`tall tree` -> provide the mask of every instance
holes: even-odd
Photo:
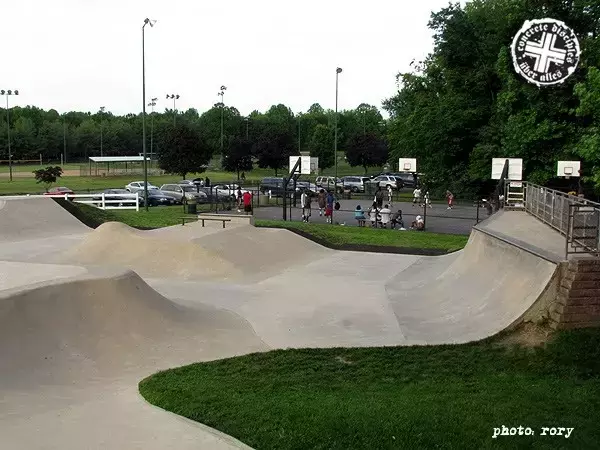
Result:
[[[310,153],[312,157],[319,157],[319,169],[325,169],[334,166],[334,134],[332,129],[326,125],[320,124],[317,125],[310,141]]]
[[[363,166],[366,175],[368,167],[373,166],[379,166],[385,164],[388,158],[388,149],[385,141],[374,133],[369,133],[365,134],[357,134],[351,139],[346,148],[345,154],[349,164],[353,167],[358,166]]]
[[[177,174],[184,178],[189,173],[203,173],[212,155],[212,150],[203,136],[195,128],[185,121],[181,120],[167,130],[164,137],[163,144],[158,156],[158,162],[160,167],[167,172]]]
[[[252,156],[251,152],[252,148],[252,144],[246,140],[235,136],[230,137],[226,147],[223,162],[223,169],[232,172],[236,172],[239,181],[240,176],[240,172],[252,170],[253,166]]]

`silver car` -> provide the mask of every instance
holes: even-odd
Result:
[[[139,192],[143,192],[144,190],[144,181],[133,181],[135,182],[131,182],[125,186],[126,190],[132,193]],[[158,187],[148,183],[148,190],[155,189],[159,189]]]
[[[361,176],[346,176],[341,178],[345,189],[349,189],[351,191],[356,193],[361,192],[365,192],[365,183],[369,183],[370,179],[369,177]]]
[[[207,197],[206,193],[202,191],[198,192],[196,187],[187,185],[171,184],[166,184],[161,186],[160,190],[166,195],[174,199],[177,203],[182,203],[185,197],[186,200],[195,199],[199,203],[203,203],[207,202]]]

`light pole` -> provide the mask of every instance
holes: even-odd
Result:
[[[166,97],[166,99],[172,99],[173,101],[173,105],[174,123],[174,127],[176,124],[176,113],[177,115],[176,108],[176,100],[180,98],[180,95],[178,94],[167,94]]]
[[[243,120],[245,120],[246,126],[246,141],[249,141],[249,118],[247,117]]]
[[[143,97],[142,101],[143,111],[142,117],[143,139],[143,160],[144,182],[144,206],[147,213],[148,209],[148,177],[147,164],[146,141],[146,128],[145,123],[146,109],[145,90],[146,92],[145,79],[145,26],[149,24],[152,28],[157,21],[146,18],[142,27],[142,93]]]
[[[301,113],[298,113],[298,155],[301,155],[301,117]]]
[[[334,162],[335,168],[334,189],[334,193],[337,193],[337,178],[338,174],[337,165],[337,155],[338,133],[338,124],[337,126],[338,118],[338,83],[339,75],[342,71],[342,68],[337,67],[336,70],[336,82],[335,105],[335,109],[334,132]],[[333,224],[333,212],[332,217],[331,223]]]
[[[66,119],[64,115],[63,116],[63,164],[66,164],[67,160],[66,155],[67,150],[66,135]]]
[[[8,146],[9,168],[9,181],[13,182],[12,181],[12,156],[11,152],[10,129],[10,123],[9,106],[9,102],[8,98],[12,95],[19,95],[19,90],[0,90],[0,95],[6,95],[6,103],[7,125],[7,134]]]
[[[100,142],[101,146],[100,151],[100,155],[102,158],[103,154],[103,114],[105,110],[105,108],[106,107],[102,106],[100,108],[101,119],[100,130],[101,137],[100,135]]]
[[[154,111],[154,106],[156,106],[156,102],[157,98],[152,98],[150,103],[147,104],[152,108],[151,111],[151,147],[150,156],[152,159],[153,153],[153,131]]]
[[[220,143],[221,153],[221,157],[223,157],[224,143],[224,91],[227,89],[226,86],[221,86],[220,91],[218,94],[221,98],[221,136]]]

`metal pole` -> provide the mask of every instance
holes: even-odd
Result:
[[[301,134],[300,119],[300,115],[298,115],[298,154],[301,155]]]
[[[12,156],[11,151],[10,130],[10,121],[9,110],[8,93],[6,96],[6,101],[7,123],[7,136],[8,140],[9,172],[9,181],[13,182],[12,181]]]
[[[63,160],[65,164],[67,160],[66,155],[67,144],[66,143],[66,123],[64,117],[63,120]]]
[[[103,155],[103,121],[101,117],[101,130],[100,128],[101,134],[101,150],[100,148],[101,158]]]
[[[334,163],[335,167],[334,186],[334,199],[337,194],[337,179],[338,175],[337,162],[337,155],[338,133],[337,127],[338,117],[338,88],[339,74],[343,70],[340,68],[336,68],[336,81],[335,104],[335,109],[334,132]],[[332,209],[331,224],[334,224],[333,217],[333,212],[335,208]]]
[[[143,97],[142,101],[143,109],[142,119],[143,137],[143,160],[144,182],[144,205],[145,211],[148,211],[148,177],[147,168],[146,145],[146,134],[145,117],[146,113],[145,90],[146,89],[145,82],[145,26],[148,22],[147,18],[142,28],[142,83]]]
[[[174,113],[174,128],[176,125],[176,99],[177,98],[173,97],[173,101],[174,107],[173,109]]]
[[[221,140],[220,144],[221,150],[221,156],[223,155],[224,141],[224,106],[223,93],[221,93],[221,100],[222,98],[221,107]]]
[[[153,152],[153,131],[154,113],[154,106],[152,103],[151,121],[151,149],[150,154],[152,158]]]
[[[247,117],[246,119],[246,139],[248,142],[249,138],[249,121]]]

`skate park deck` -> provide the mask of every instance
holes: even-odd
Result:
[[[524,212],[500,212],[475,228],[465,249],[450,255],[435,257],[331,251],[285,230],[271,230],[242,225],[222,230],[219,225],[200,227],[197,223],[144,232],[111,222],[91,231],[50,199],[6,200],[0,203],[0,382],[0,448],[23,449],[140,448],[148,449],[245,448],[241,443],[208,428],[148,405],[137,392],[137,382],[154,372],[179,365],[280,348],[365,346],[458,343],[485,338],[513,325],[539,303],[557,268],[556,261],[540,256],[539,251],[552,255],[563,243],[562,237]],[[528,241],[531,249],[512,244]]]

